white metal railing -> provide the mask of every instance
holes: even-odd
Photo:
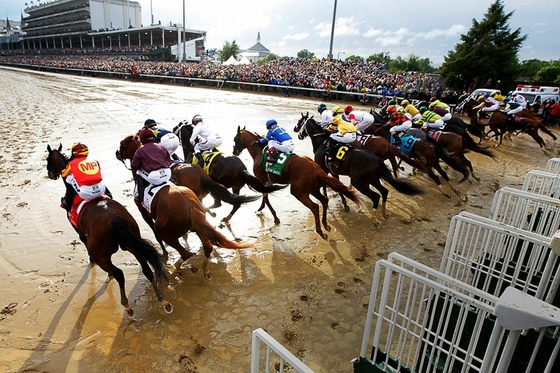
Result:
[[[560,175],[548,172],[533,170],[527,173],[523,184],[522,189],[529,192],[554,198],[560,198]]]
[[[549,237],[552,237],[560,227],[560,199],[537,194],[508,187],[504,187],[496,192],[493,200],[489,217],[490,219],[520,228]]]
[[[560,158],[551,158],[547,163],[545,170],[547,172],[556,174],[560,174]]]
[[[264,360],[265,372],[268,373],[271,371],[271,366],[274,364],[273,372],[284,372],[286,362],[295,372],[302,373],[315,373],[311,369],[290,352],[277,341],[261,328],[252,331],[252,345],[251,368],[251,373],[258,373],[260,370],[260,364],[261,360]],[[275,362],[272,355],[273,351],[277,356]],[[265,356],[261,358],[261,350],[264,350]],[[261,349],[261,342],[263,342],[266,348]]]

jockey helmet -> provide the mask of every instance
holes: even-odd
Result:
[[[152,119],[147,119],[144,124],[144,126],[151,127],[155,126],[156,125],[156,121]]]
[[[203,120],[202,116],[197,114],[198,115],[193,116],[192,120],[192,124],[195,125],[199,122],[202,122]]]
[[[350,105],[348,105],[344,107],[344,113],[347,114],[348,114],[354,110],[352,106]]]
[[[72,156],[86,156],[89,154],[89,150],[87,146],[86,145],[79,142],[73,144],[71,150]]]
[[[147,142],[151,142],[155,141],[155,136],[152,130],[148,127],[144,127],[140,132],[139,135],[140,139],[143,144]]]
[[[503,99],[504,104],[505,103],[509,103],[507,102],[511,101],[511,99],[507,97]]]
[[[273,119],[271,119],[266,122],[266,128],[268,129],[277,125],[277,121]]]
[[[485,93],[484,96],[486,98],[490,97],[490,94],[489,93]]]
[[[493,91],[490,95],[491,97],[495,97],[497,94],[498,93],[494,91],[494,93]]]
[[[477,101],[481,102],[484,101],[485,97],[484,95],[480,95],[477,99]]]
[[[391,99],[388,103],[388,105],[394,105],[398,103],[393,99]]]
[[[393,104],[391,105],[389,105],[386,110],[389,113],[397,112],[395,111],[397,110],[395,105]]]
[[[319,103],[317,110],[320,112],[324,110],[327,110],[327,108],[326,104],[322,103],[320,105]]]
[[[424,112],[428,111],[428,108],[424,106],[423,106],[419,108],[419,112],[421,113],[425,113]]]
[[[513,92],[514,91],[509,91],[508,94],[508,96],[512,96]]]
[[[334,107],[336,108],[333,108],[332,113],[333,111],[333,115],[342,114],[344,112],[342,108],[338,107]]]
[[[404,107],[409,104],[409,101],[405,99],[405,101],[404,99],[401,103],[401,105]]]

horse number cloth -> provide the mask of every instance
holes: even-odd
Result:
[[[410,153],[414,145],[419,139],[416,137],[409,135],[405,135],[401,137],[401,147],[400,151],[407,156],[410,156]],[[393,139],[391,136],[391,145],[393,145]]]

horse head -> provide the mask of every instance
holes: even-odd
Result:
[[[141,143],[138,134],[131,134],[126,137],[122,140],[121,140],[119,148],[116,152],[116,158],[124,164],[125,159],[132,160],[136,151],[141,145]]]
[[[238,157],[244,149],[248,149],[251,153],[251,147],[258,146],[262,150],[264,144],[257,143],[259,142],[257,141],[263,137],[251,131],[247,131],[244,126],[243,130],[238,126],[237,132],[234,138],[234,145],[233,154]]]
[[[57,149],[52,149],[49,144],[47,147],[48,154],[46,159],[47,163],[47,174],[50,179],[55,180],[59,178],[63,170],[65,169],[68,162],[68,158],[61,152],[62,148],[62,144],[61,143]]]
[[[303,114],[303,112],[301,112],[301,117],[298,121],[294,127],[293,131],[295,132],[299,132],[302,127],[309,117],[309,112],[306,112],[306,114]],[[313,117],[312,115],[311,118]]]

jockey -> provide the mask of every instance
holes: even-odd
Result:
[[[144,126],[149,128],[153,131],[156,138],[156,143],[161,143],[169,152],[171,157],[175,160],[179,160],[178,155],[174,154],[179,145],[179,140],[177,136],[172,132],[157,125],[156,121],[152,119],[147,119],[144,124]]]
[[[428,107],[422,106],[419,110],[422,115],[421,119],[415,124],[422,124],[422,130],[441,130],[445,127],[445,123],[439,115],[432,111],[428,110]]]
[[[450,106],[434,97],[433,97],[430,104],[429,105],[429,110],[434,112],[440,116],[441,116],[441,119],[445,122],[449,121],[452,117],[451,110]]]
[[[271,119],[266,122],[266,127],[268,131],[265,137],[259,140],[260,144],[264,144],[268,143],[269,146],[267,154],[268,157],[267,160],[270,163],[275,163],[278,159],[278,152],[287,153],[293,152],[295,148],[294,142],[292,138],[286,130],[282,127],[278,126],[276,119]]]
[[[325,129],[326,128],[332,123],[333,117],[332,112],[328,110],[327,111],[327,106],[323,103],[322,103],[318,105],[318,109],[317,109],[321,116],[321,120],[320,123],[321,127]]]
[[[519,114],[524,109],[522,105],[506,97],[503,101],[506,105],[504,109],[506,113],[506,114],[510,119],[517,114]]]
[[[362,133],[374,122],[374,118],[372,114],[365,112],[355,111],[351,105],[344,106],[344,113],[347,117],[355,126],[358,132]]]
[[[481,112],[493,112],[499,109],[500,106],[498,101],[492,97],[487,93],[482,96],[481,96],[476,100],[480,102],[481,103],[473,108],[474,109],[480,109],[478,114],[481,114]]]
[[[202,156],[204,152],[211,151],[215,148],[221,146],[223,141],[221,138],[221,136],[209,128],[203,125],[203,118],[197,114],[192,119],[193,131],[190,139],[190,143],[194,146],[195,156],[196,156],[198,165],[203,166],[203,158]],[[198,139],[198,142],[195,141]]]
[[[134,174],[141,176],[136,178],[137,182],[137,199],[143,201],[145,188],[150,184],[155,186],[164,184],[170,180],[171,176],[171,171],[169,167],[172,161],[168,152],[164,147],[155,142],[156,138],[152,130],[146,127],[140,131],[140,139],[143,145],[135,153],[131,163],[131,168]]]
[[[103,182],[99,163],[96,161],[88,160],[87,157],[89,153],[88,147],[84,144],[78,142],[73,144],[71,150],[72,156],[66,167],[61,173],[66,187],[66,194],[61,200],[61,206],[69,212],[74,204],[75,196],[77,195],[86,202],[102,196],[104,194],[111,198],[113,197]]]
[[[512,98],[513,96],[513,101],[519,104],[525,109],[527,108],[527,102],[526,98],[522,95],[516,92],[513,92]]]
[[[334,145],[332,142],[332,140],[342,143],[349,144],[355,141],[357,136],[356,130],[355,126],[351,122],[344,113],[343,109],[339,107],[335,107],[332,112],[333,116],[332,123],[325,129],[329,132],[332,132],[329,139],[331,141],[327,141],[324,149],[324,153],[330,158],[332,157],[331,150]]]
[[[389,114],[391,119],[388,121],[386,125],[390,126],[389,132],[390,132],[393,138],[393,145],[397,145],[401,144],[400,133],[404,132],[412,127],[412,123],[409,117],[405,114],[401,112],[397,109],[396,105],[391,105],[387,107],[387,113]]]
[[[406,112],[410,117],[412,121],[416,121],[420,120],[421,116],[421,114],[417,108],[413,105],[409,103],[409,101],[405,99],[401,103]]]
[[[398,112],[405,114],[406,114],[406,111],[403,106],[398,103],[398,100],[394,99],[392,99],[388,102],[388,106],[387,108],[390,106],[394,106]],[[387,111],[387,109],[385,110]]]

